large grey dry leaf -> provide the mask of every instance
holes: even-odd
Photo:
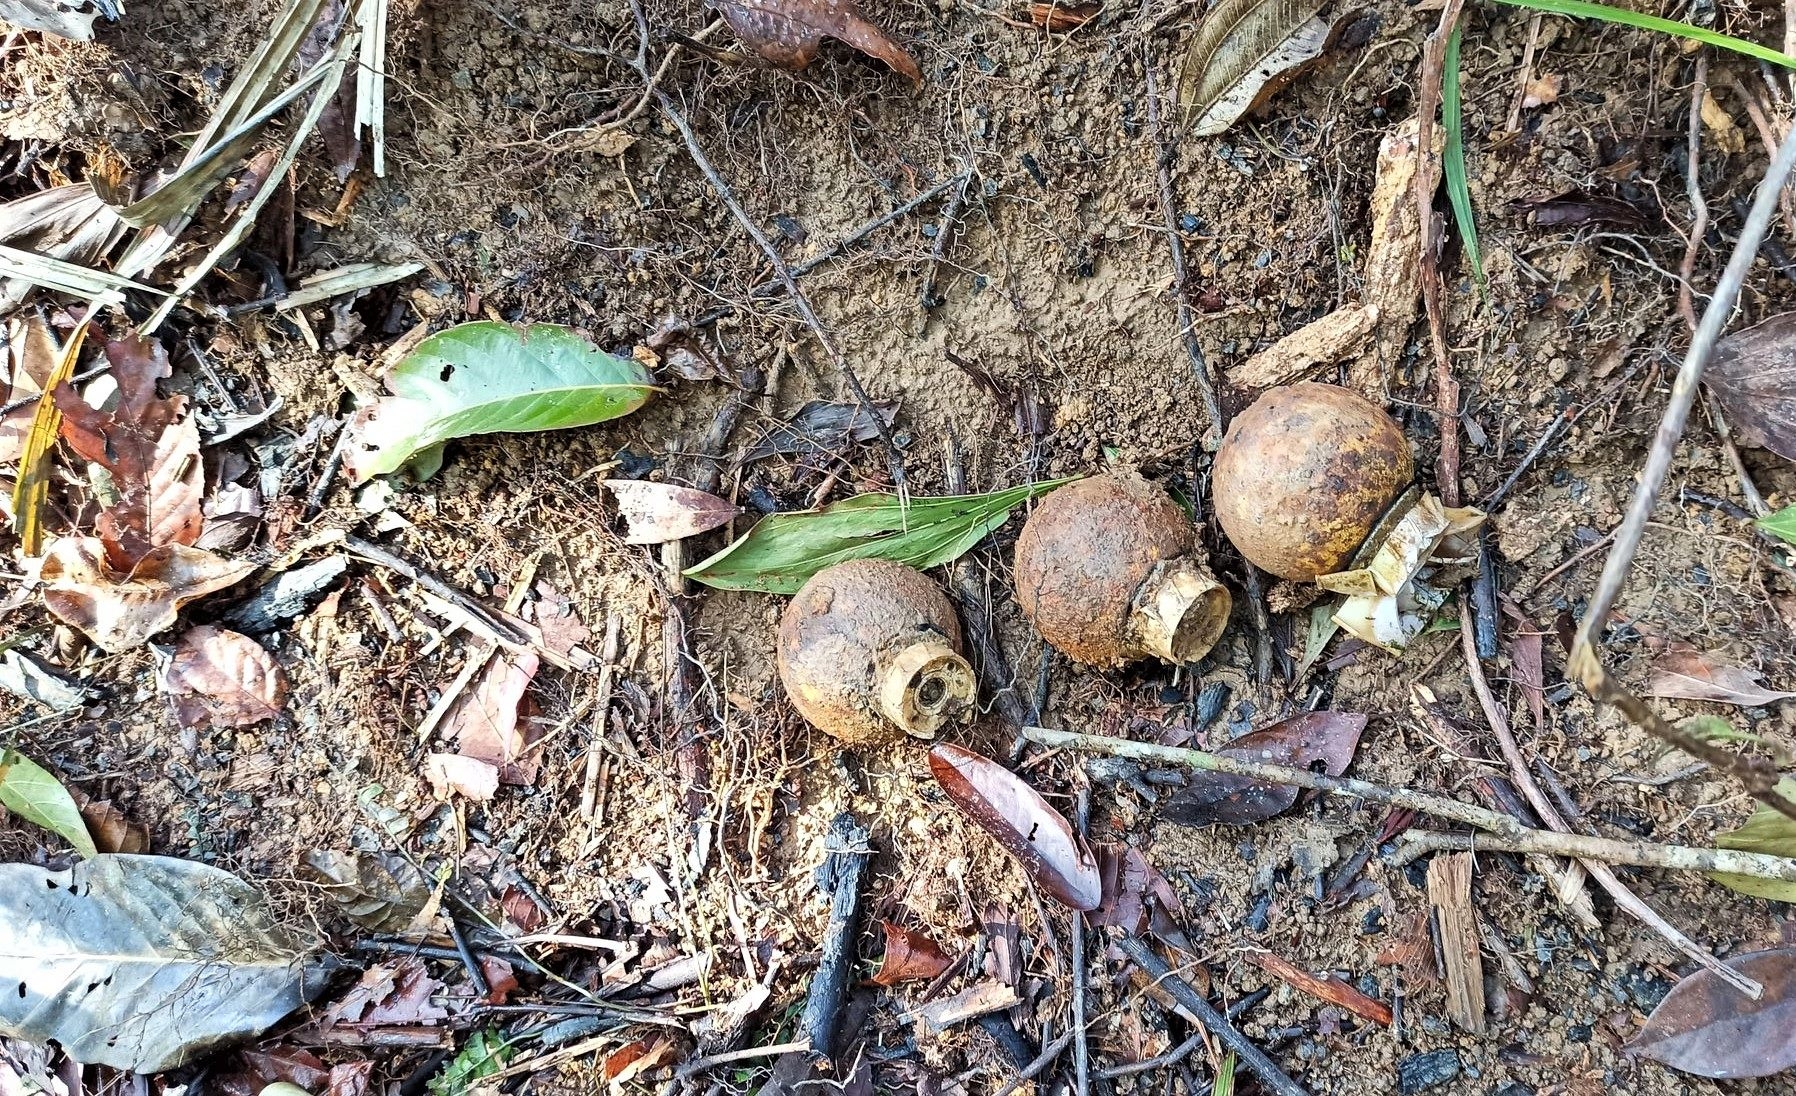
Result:
[[[49,0],[0,0],[0,21],[13,26],[76,40],[88,41],[94,37],[93,23],[101,13],[96,6],[85,0],[76,0],[72,3]]]
[[[1321,0],[1220,0],[1200,24],[1181,72],[1178,98],[1183,118],[1193,136],[1214,136],[1227,130],[1243,114],[1282,85],[1281,76],[1320,54],[1328,38],[1329,24],[1315,16]]]
[[[431,898],[430,884],[410,862],[395,854],[354,852],[346,853],[319,849],[306,853],[304,873],[316,879],[348,919],[365,928],[379,932],[397,932],[405,930]]]
[[[147,1074],[175,1068],[230,1042],[255,1037],[298,1007],[317,989],[305,960],[310,949],[275,926],[260,892],[231,874],[197,862],[163,857],[103,854],[59,873],[25,863],[0,866],[0,1034],[42,1043],[55,1040],[73,1060]]]
[[[1719,341],[1702,379],[1720,404],[1726,420],[1745,444],[1768,449],[1789,460],[1796,460],[1796,311],[1773,316],[1754,326],[1730,334]]]

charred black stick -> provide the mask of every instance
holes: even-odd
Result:
[[[1477,538],[1477,553],[1478,569],[1470,585],[1471,605],[1475,647],[1480,658],[1494,658],[1498,652],[1499,626],[1495,565],[1486,529],[1480,529]]]
[[[1200,1024],[1212,1032],[1227,1048],[1235,1053],[1239,1061],[1259,1078],[1267,1089],[1282,1096],[1308,1096],[1306,1090],[1287,1075],[1257,1046],[1249,1040],[1185,980],[1178,976],[1139,936],[1119,935],[1116,942],[1123,953],[1172,996],[1180,1012],[1188,1021]]]
[[[968,194],[977,173],[970,168],[955,180],[960,184],[944,209],[924,271],[919,292],[919,308],[923,316],[918,331],[919,335],[929,322],[929,313],[940,303],[935,294],[936,274],[956,225],[965,206]]]
[[[1518,463],[1516,467],[1500,486],[1482,501],[1481,508],[1488,512],[1500,504],[1546,449],[1561,428],[1567,424],[1573,416],[1569,408],[1562,411],[1554,418],[1536,441]]]
[[[978,1017],[976,1023],[989,1035],[1012,1066],[1018,1069],[1026,1067],[1036,1056],[1036,1052],[1018,1031],[1006,1015],[1002,1013],[992,1013]]]
[[[831,895],[830,915],[826,924],[818,968],[812,979],[800,1023],[800,1031],[812,1047],[812,1053],[828,1058],[835,1050],[837,1031],[855,959],[855,943],[858,931],[862,879],[871,857],[870,832],[845,811],[833,820],[826,842],[826,859],[818,871],[819,886]]]
[[[469,945],[464,931],[453,916],[445,917],[450,937],[453,942],[459,959],[466,970],[477,997],[484,999],[491,993],[491,987],[480,964]]]

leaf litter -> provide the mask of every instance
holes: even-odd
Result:
[[[964,748],[940,742],[930,749],[929,759],[931,774],[953,804],[994,838],[1050,896],[1074,910],[1087,911],[1097,908],[1103,900],[1102,881],[1096,861],[1073,831],[1070,823],[1019,776],[993,761]]]
[[[727,523],[741,512],[738,507],[710,493],[677,485],[643,480],[606,480],[604,485],[613,495],[626,525],[625,543],[647,545],[666,543],[697,535]]]
[[[1709,969],[1700,969],[1679,981],[1655,1010],[1626,1049],[1686,1073],[1720,1079],[1764,1077],[1796,1067],[1796,948],[1782,948],[1734,956],[1725,961],[1727,967],[1761,983],[1764,992],[1756,999],[1738,991]]]
[[[1329,37],[1330,24],[1315,15],[1323,7],[1319,0],[1222,0],[1207,12],[1195,35],[1180,76],[1177,99],[1191,136],[1208,137],[1224,133],[1251,109],[1268,98],[1292,78],[1295,70],[1320,55]]]
[[[1648,694],[1656,697],[1700,701],[1748,707],[1757,707],[1796,697],[1796,693],[1768,689],[1759,684],[1762,675],[1755,671],[1722,663],[1713,655],[1686,645],[1678,645],[1654,659],[1652,676],[1647,687]]]
[[[197,729],[214,728],[239,729],[279,717],[285,708],[287,685],[285,674],[267,651],[250,638],[239,633],[210,626],[199,626],[186,631],[177,641],[159,680],[182,726]]]
[[[1244,735],[1214,752],[1227,756],[1306,769],[1319,765],[1330,776],[1341,776],[1350,764],[1367,721],[1364,715],[1320,710],[1300,715]],[[1300,791],[1294,786],[1269,784],[1232,774],[1206,771],[1193,774],[1187,786],[1166,802],[1161,816],[1167,821],[1183,825],[1231,824],[1237,825],[1266,820],[1292,807]]]
[[[1723,414],[1740,441],[1748,445],[1768,449],[1787,460],[1796,461],[1796,311],[1774,315],[1755,325],[1732,332],[1719,340],[1703,375],[1703,382],[1721,406]]]
[[[919,84],[923,75],[915,59],[886,32],[863,15],[857,0],[721,0],[716,8],[743,43],[764,60],[784,68],[803,70],[814,60],[825,37],[841,41]]]

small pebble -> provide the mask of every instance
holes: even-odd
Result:
[[[1442,1049],[1409,1056],[1401,1061],[1398,1067],[1399,1089],[1406,1096],[1451,1082],[1460,1074],[1461,1064],[1457,1051],[1450,1049]]]

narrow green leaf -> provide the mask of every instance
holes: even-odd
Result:
[[[357,414],[352,427],[356,433],[345,460],[358,482],[400,469],[418,453],[452,439],[478,434],[529,432],[586,426],[623,416],[642,406],[655,391],[648,370],[638,362],[606,353],[578,330],[551,324],[514,325],[482,321],[465,323],[430,336],[389,372],[386,385],[392,393]]]
[[[1761,803],[1749,820],[1737,830],[1717,836],[1716,847],[1788,857],[1796,856],[1796,821]],[[1796,883],[1721,873],[1709,873],[1714,881],[1739,893],[1784,902],[1796,902]],[[1776,790],[1787,798],[1796,799],[1796,778],[1786,777],[1779,782]]]
[[[434,1096],[464,1096],[474,1091],[480,1081],[498,1072],[511,1056],[513,1044],[501,1037],[496,1029],[481,1030],[477,1029],[470,1036],[464,1047],[427,1082],[427,1090]]]
[[[1235,1090],[1235,1078],[1237,1059],[1231,1051],[1226,1055],[1218,1069],[1212,1088],[1212,1096],[1234,1096]]]
[[[51,773],[14,750],[0,750],[0,804],[15,815],[62,837],[84,857],[94,857],[97,850],[75,803],[65,788]]]
[[[924,569],[956,559],[1006,522],[1015,507],[1080,477],[1069,477],[979,495],[912,498],[906,508],[894,494],[865,493],[827,506],[821,510],[769,515],[723,550],[684,572],[688,577],[712,587],[782,594],[795,594],[812,575],[833,564],[857,558],[882,558]]]
[[[1497,0],[1508,5],[1565,16],[1597,19],[1641,29],[1659,32],[1704,43],[1788,68],[1796,68],[1796,58],[1767,47],[1689,24],[1586,0]]]
[[[1442,117],[1445,135],[1443,161],[1443,172],[1449,200],[1465,256],[1481,295],[1485,292],[1486,284],[1479,241],[1473,215],[1465,158],[1461,88],[1461,29],[1456,25],[1448,41],[1445,54],[1442,93]]]
[[[1766,532],[1796,546],[1796,505],[1792,505],[1758,520],[1757,525]]]

